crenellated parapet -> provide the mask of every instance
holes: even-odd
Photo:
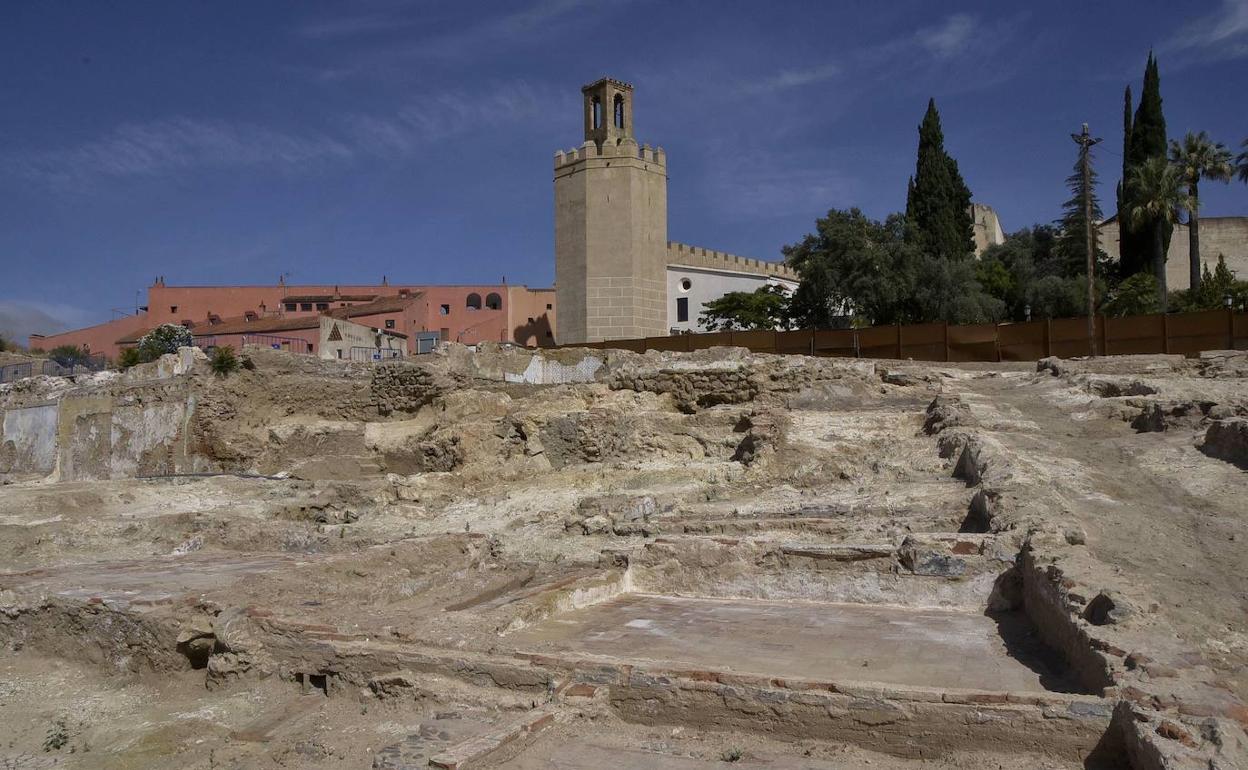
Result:
[[[759,275],[764,275],[791,281],[799,281],[799,276],[792,268],[782,262],[774,262],[731,254],[723,252],[673,241],[668,241],[667,247],[669,264],[712,269],[723,269]]]
[[[556,151],[554,155],[554,168],[559,169],[583,161],[593,159],[633,158],[665,168],[666,164],[666,155],[662,147],[652,147],[648,144],[638,145],[633,139],[627,138],[616,143],[608,142],[599,145],[592,141],[587,141],[579,147]]]

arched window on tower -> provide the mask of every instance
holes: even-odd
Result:
[[[473,292],[467,296],[466,305],[467,308],[473,310],[479,310],[482,306],[481,296],[477,293]]]
[[[615,127],[619,129],[623,129],[625,125],[625,112],[624,97],[620,94],[616,94],[614,98],[614,116],[613,118]]]
[[[602,105],[599,97],[595,96],[592,100],[592,126],[594,130],[602,128]]]
[[[487,295],[485,302],[486,308],[493,310],[497,310],[501,309],[502,301],[501,296],[497,293],[492,292]]]

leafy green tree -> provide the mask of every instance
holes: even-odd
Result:
[[[700,323],[710,331],[761,330],[788,328],[788,317],[789,295],[783,287],[771,284],[760,287],[752,292],[730,292],[705,304],[699,318]]]
[[[63,367],[67,368],[71,368],[77,365],[85,364],[90,360],[90,356],[88,352],[82,348],[74,345],[63,345],[53,348],[48,355],[49,359]]]
[[[1162,308],[1159,298],[1158,283],[1151,273],[1137,273],[1126,278],[1112,291],[1108,301],[1103,304],[1101,308],[1104,315],[1116,317],[1146,314],[1160,312]]]
[[[1203,268],[1202,280],[1196,288],[1172,295],[1174,307],[1185,312],[1220,309],[1225,307],[1227,298],[1230,298],[1232,307],[1241,308],[1248,304],[1248,281],[1238,280],[1235,274],[1226,264],[1224,256],[1220,255],[1215,269],[1211,272],[1206,264]]]
[[[141,360],[150,361],[169,353],[176,353],[180,347],[189,347],[193,345],[193,338],[191,332],[182,325],[167,323],[159,326],[149,332],[140,339],[137,346]]]
[[[1132,206],[1125,212],[1127,221],[1138,227],[1148,226],[1152,235],[1152,246],[1151,251],[1153,272],[1156,279],[1159,304],[1163,311],[1167,308],[1167,292],[1165,266],[1167,245],[1165,235],[1179,219],[1180,213],[1191,205],[1183,188],[1179,171],[1164,157],[1152,157],[1132,169],[1132,176],[1128,179],[1127,188]]]
[[[908,228],[905,218],[895,214],[882,223],[865,217],[859,209],[833,210],[816,222],[816,232],[784,250],[787,262],[801,275],[801,282],[791,302],[792,319],[802,328],[830,328],[844,325],[852,319],[857,324],[916,323],[937,320],[976,322],[994,320],[1004,314],[1005,304],[982,289],[975,277],[976,264],[969,260],[949,260],[924,253],[906,240]]]
[[[960,174],[956,161],[945,152],[940,117],[932,98],[920,126],[915,175],[909,180],[906,205],[907,241],[925,254],[944,259],[962,260],[972,254],[974,249],[970,191]]]
[[[1187,185],[1189,237],[1189,287],[1196,290],[1201,280],[1201,265],[1199,243],[1199,183],[1202,179],[1229,182],[1235,172],[1231,153],[1223,144],[1212,141],[1206,132],[1202,131],[1197,134],[1187,133],[1182,142],[1170,140],[1169,159],[1177,168],[1182,181]]]
[[[1236,158],[1237,170],[1237,175],[1240,181],[1248,183],[1248,138],[1241,143],[1243,150]]]
[[[1158,64],[1154,55],[1150,52],[1146,67],[1140,100],[1131,127],[1129,144],[1125,147],[1123,195],[1119,210],[1121,268],[1124,276],[1148,269],[1156,238],[1160,234],[1163,250],[1168,250],[1175,220],[1157,215],[1145,215],[1132,220],[1123,212],[1141,211],[1140,199],[1132,192],[1131,177],[1142,165],[1151,160],[1167,157],[1167,139],[1166,124],[1163,112]]]

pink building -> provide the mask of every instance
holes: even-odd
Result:
[[[406,335],[411,354],[434,337],[469,344],[484,341],[510,342],[529,347],[554,346],[554,290],[503,285],[428,286],[414,285],[287,285],[283,282],[268,286],[167,286],[162,276],[148,290],[148,304],[137,314],[87,328],[50,335],[31,335],[29,346],[46,350],[63,345],[73,345],[115,358],[123,345],[131,344],[149,330],[165,322],[186,325],[197,338],[212,335],[212,326],[255,324],[255,333],[279,336],[284,322],[331,313],[358,323]]]

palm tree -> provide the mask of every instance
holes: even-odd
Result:
[[[1157,280],[1159,302],[1163,312],[1167,309],[1166,258],[1164,243],[1164,225],[1179,222],[1181,210],[1190,210],[1191,204],[1183,188],[1183,180],[1178,170],[1164,157],[1155,156],[1149,158],[1131,170],[1127,183],[1133,192],[1131,199],[1135,203],[1126,211],[1126,219],[1136,227],[1147,225],[1153,229],[1153,260],[1154,274]]]
[[[1245,139],[1240,146],[1244,149],[1237,158],[1238,174],[1239,180],[1248,183],[1248,139]]]
[[[1229,182],[1235,172],[1231,153],[1223,144],[1212,141],[1205,131],[1195,134],[1188,132],[1182,142],[1171,140],[1169,144],[1169,157],[1187,188],[1190,201],[1188,212],[1189,236],[1190,290],[1198,289],[1201,277],[1201,263],[1199,253],[1199,182],[1203,179]]]

